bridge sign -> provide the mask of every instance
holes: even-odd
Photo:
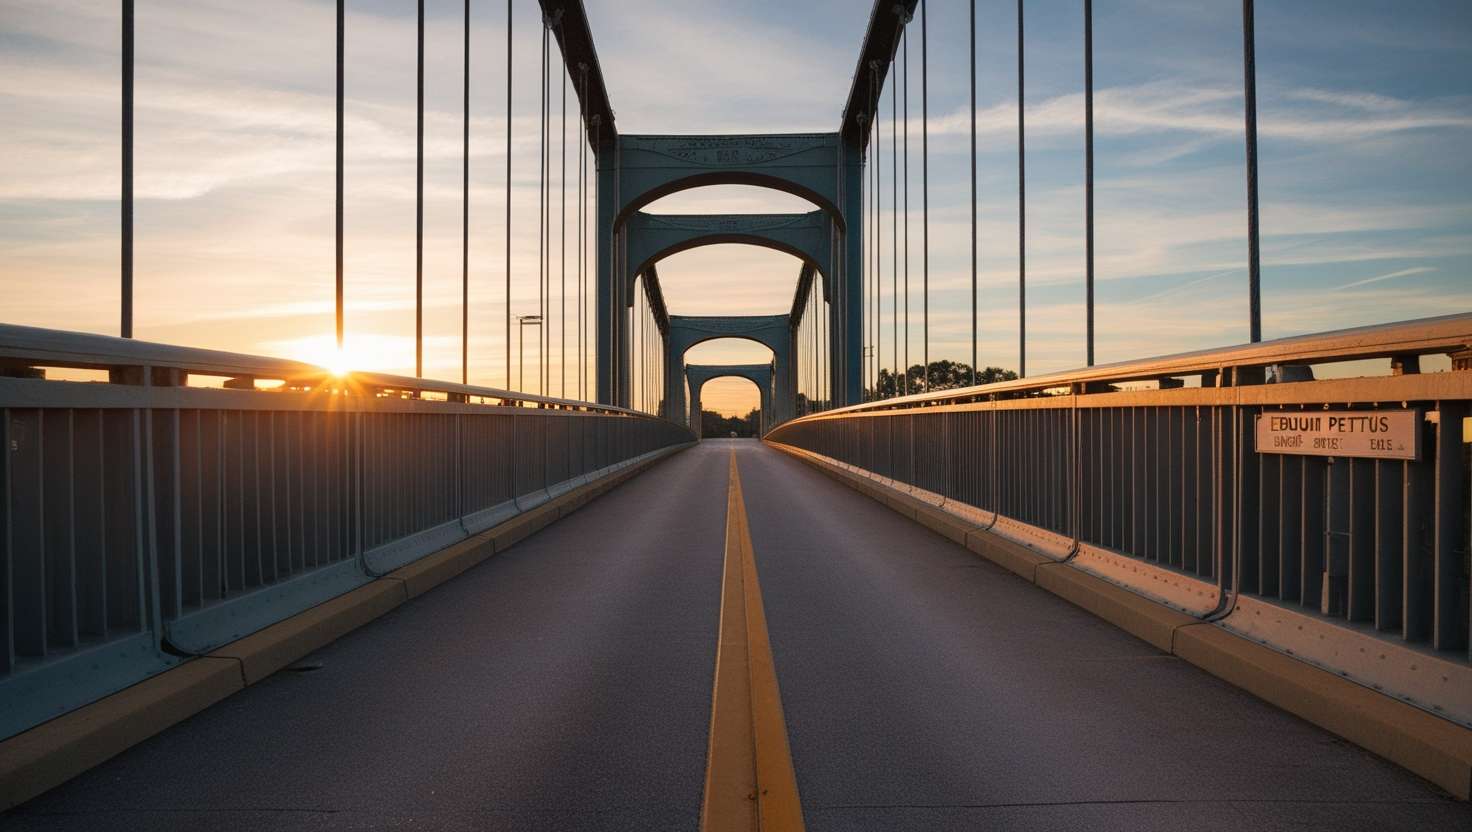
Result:
[[[1256,451],[1262,453],[1414,460],[1419,457],[1419,412],[1414,410],[1377,410],[1369,411],[1268,412],[1256,416]]]

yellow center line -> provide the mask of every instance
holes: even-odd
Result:
[[[734,449],[730,456],[726,534],[720,622],[701,827],[706,832],[765,830],[772,832],[804,829],[802,815],[760,590]]]

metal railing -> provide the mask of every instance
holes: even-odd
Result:
[[[0,616],[0,738],[19,731],[303,610],[645,457],[694,439],[684,426],[624,409],[465,385],[366,373],[337,377],[315,366],[288,361],[0,324],[0,434],[5,450],[0,478],[0,543],[4,557]],[[46,380],[45,368],[100,370],[103,382]],[[223,380],[223,388],[189,386],[202,376]]]
[[[869,403],[794,420],[771,430],[766,439],[804,450],[900,489],[1055,558],[1458,720],[1472,725],[1472,668],[1469,659],[1469,444],[1472,439],[1472,315],[1464,314],[1191,353]],[[1254,445],[1258,415],[1330,411],[1412,411],[1420,455],[1412,460],[1261,454]],[[1424,372],[1434,356],[1451,356],[1446,372]],[[1343,363],[1378,359],[1378,367]]]

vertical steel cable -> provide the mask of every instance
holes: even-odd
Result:
[[[1026,275],[1025,256],[1025,128],[1024,105],[1024,31],[1023,0],[1017,0],[1018,88],[1018,165],[1019,185],[1018,189],[1019,213],[1019,377],[1026,377],[1025,360],[1025,279]]]
[[[416,377],[423,377],[423,219],[424,213],[423,190],[424,160],[424,0],[417,2],[418,11],[417,50],[417,97],[416,150],[416,301],[415,309],[416,333],[415,343],[416,361]]]
[[[559,329],[560,335],[559,363],[561,372],[560,397],[567,398],[567,377],[566,332],[567,312],[566,305],[567,250],[566,195],[566,174],[567,114],[566,102],[568,78],[565,50],[563,60],[560,132],[561,146],[561,160],[559,180],[560,199],[559,199],[561,250],[559,260],[561,276]]]
[[[1093,122],[1093,67],[1092,0],[1084,0],[1085,117],[1086,169],[1086,327],[1087,336],[1086,353],[1087,366],[1095,365],[1095,309],[1094,286],[1095,273],[1094,228],[1094,145]]]
[[[542,382],[545,357],[544,341],[547,327],[544,290],[547,255],[545,242],[546,218],[545,208],[547,167],[546,162],[547,105],[547,75],[548,27],[545,14],[542,21],[539,93],[539,132],[538,229],[537,313],[541,318],[542,324],[538,328],[538,362],[537,373],[539,394],[546,392]]]
[[[135,41],[134,37],[135,7],[133,0],[123,0],[121,28],[121,138],[120,251],[120,320],[121,338],[133,338],[133,124]]]
[[[594,114],[593,119],[593,140],[590,152],[589,167],[590,185],[587,197],[592,204],[595,220],[598,200],[603,198],[601,184],[598,179],[597,154],[601,146],[601,114]],[[596,233],[591,227],[591,221],[585,221],[585,232],[597,243]],[[587,270],[590,281],[596,279],[596,269],[595,264],[590,262]],[[589,351],[596,361],[598,347],[589,341],[588,345]],[[588,301],[592,304],[592,298],[590,294]]]
[[[468,340],[469,336],[468,321],[468,250],[469,228],[469,131],[470,85],[470,0],[464,0],[464,22],[463,71],[462,88],[463,92],[462,181],[462,384],[468,384]]]
[[[910,218],[908,210],[909,181],[908,172],[908,101],[909,79],[908,46],[908,20],[902,32],[903,66],[904,73],[903,88],[903,115],[904,123],[903,142],[903,163],[904,197],[903,207],[904,225],[904,354],[901,370],[901,382],[900,395],[908,394],[909,382],[908,378],[910,335],[909,325],[910,305],[909,262],[909,238]]]
[[[863,255],[862,268],[866,274],[870,264],[870,250],[872,243],[869,226],[871,213],[871,195],[868,181],[869,175],[866,166],[864,172],[862,219],[864,224]],[[867,387],[869,374],[867,336],[867,315],[865,310],[861,327],[860,357],[862,362],[861,367],[861,388],[858,403],[865,401],[863,389]],[[867,144],[865,151],[860,157],[863,164],[868,165]],[[860,114],[861,129],[865,126],[862,122],[864,115]],[[852,302],[845,292],[846,303]],[[867,280],[864,287],[867,295]]]
[[[976,144],[976,43],[975,0],[970,0],[970,26],[969,33],[970,55],[970,147],[971,223],[971,368],[970,385],[976,386],[979,360],[978,295],[978,238]]]
[[[891,96],[891,185],[892,197],[891,226],[892,248],[891,263],[892,343],[892,359],[896,366],[892,374],[893,395],[899,395],[900,391],[898,375],[900,370],[898,345],[899,325],[898,317],[899,295],[898,291],[899,255],[898,233],[899,213],[898,185],[899,181],[898,154],[899,145],[898,136],[898,111],[897,107],[899,96],[897,72],[890,72]],[[890,68],[894,69],[895,64],[892,56]]]
[[[337,0],[336,17],[336,121],[335,154],[335,324],[336,346],[340,362],[344,344],[344,86],[345,64],[345,0]],[[125,7],[132,7],[132,0],[127,0]]]
[[[819,289],[818,282],[821,278],[815,272],[812,289],[814,306],[817,314],[815,321],[818,344],[818,375],[816,383],[820,405],[820,411],[827,408],[827,399],[826,392],[828,362],[830,347],[828,340],[829,333],[825,331],[825,322],[826,316],[820,304],[822,294]]]
[[[922,370],[923,390],[929,393],[930,387],[928,351],[929,343],[929,306],[928,273],[929,259],[928,236],[928,43],[925,2],[921,0],[920,8],[921,14],[922,94],[922,244],[923,265],[922,270],[923,316],[922,332],[923,336]]]
[[[880,351],[881,339],[880,323],[881,307],[880,291],[882,275],[882,180],[880,168],[882,164],[882,129],[878,126],[878,115],[882,86],[874,99],[876,117],[874,121],[873,134],[874,155],[876,160],[875,169],[875,261],[873,314],[874,324],[873,333],[874,339],[875,381],[874,396],[876,400],[880,397],[879,382],[881,355]],[[877,66],[874,71],[877,75]]]
[[[551,156],[550,57],[551,21],[544,18],[542,62],[542,98],[543,102],[542,123],[543,148],[542,195],[542,249],[544,253],[540,278],[541,313],[543,324],[541,328],[541,354],[539,392],[544,395],[550,395],[550,352],[551,330],[550,300],[551,252],[550,242],[551,232],[550,212],[551,196],[550,190],[551,174],[550,160]]]
[[[639,346],[638,335],[638,322],[637,295],[633,295],[631,303],[626,311],[620,308],[619,314],[624,317],[628,328],[626,333],[628,345],[627,350],[628,360],[627,375],[626,379],[628,383],[628,401],[624,406],[634,410],[638,410],[637,379]]]
[[[1244,48],[1244,99],[1248,217],[1250,342],[1261,341],[1260,268],[1257,143],[1256,77],[1255,66],[1255,16],[1253,0],[1243,0],[1242,8]]]
[[[583,93],[579,100],[583,123],[580,128],[579,139],[583,185],[579,201],[580,230],[579,243],[583,265],[580,289],[581,294],[580,355],[579,359],[582,382],[580,398],[585,401],[589,398],[587,388],[587,368],[590,343],[586,336],[588,295],[587,288],[589,265],[587,258],[587,239],[588,231],[587,212],[591,189],[588,177],[589,171],[589,152],[587,132],[587,65],[580,65]]]
[[[504,315],[506,388],[511,388],[511,358],[510,351],[511,315],[511,249],[512,191],[513,89],[512,85],[513,73],[513,0],[507,0],[506,51],[506,91],[507,95],[506,169],[505,195],[506,203],[505,236],[505,304]]]
[[[585,377],[585,354],[583,345],[584,317],[584,265],[583,254],[584,184],[586,149],[586,66],[579,64],[580,78],[577,174],[576,209],[578,213],[575,246],[576,251],[577,309],[578,396],[578,400],[586,400],[584,383]]]
[[[553,320],[550,314],[552,259],[551,236],[551,61],[552,21],[549,16],[544,29],[543,76],[544,164],[543,187],[543,244],[544,256],[542,276],[542,348],[543,354],[541,386],[541,394],[550,396],[551,344]]]
[[[637,357],[633,364],[634,377],[632,386],[632,390],[636,397],[635,409],[644,411],[645,385],[647,372],[644,364],[647,350],[647,334],[645,330],[645,317],[643,313],[644,295],[643,291],[638,291],[635,296],[634,318],[635,317]],[[639,289],[643,289],[644,281],[641,277]]]

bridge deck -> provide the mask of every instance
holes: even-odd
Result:
[[[0,825],[18,829],[377,828],[656,829],[697,827],[704,779],[721,585],[728,455],[737,452],[799,789],[809,829],[1082,828],[1152,829],[1283,828],[1472,829],[1470,812],[1414,777],[1157,651],[791,460],[754,442],[707,441],[648,472],[511,550],[278,674],[10,814]]]

